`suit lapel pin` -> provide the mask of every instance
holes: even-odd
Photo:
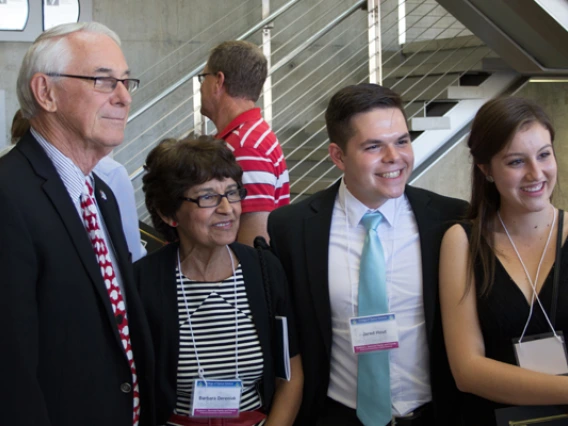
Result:
[[[107,197],[104,191],[102,190],[99,191],[101,198],[101,199],[106,201],[107,199]]]

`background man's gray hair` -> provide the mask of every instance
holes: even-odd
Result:
[[[34,42],[25,55],[21,65],[17,81],[17,93],[23,117],[29,119],[38,113],[38,107],[30,87],[30,82],[33,75],[37,73],[64,73],[67,66],[71,59],[68,41],[66,36],[79,31],[87,33],[106,35],[120,45],[120,40],[117,34],[104,25],[96,22],[76,23],[58,25],[42,33]]]
[[[213,49],[207,63],[208,71],[214,73],[223,72],[225,79],[224,85],[228,94],[233,97],[247,99],[256,102],[260,95],[262,88],[267,76],[267,61],[261,50],[254,44],[244,41],[228,41],[219,45]]]

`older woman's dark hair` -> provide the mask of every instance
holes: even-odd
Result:
[[[191,137],[180,140],[169,138],[162,141],[148,154],[145,166],[146,173],[143,177],[143,190],[145,194],[145,202],[155,228],[169,242],[177,241],[179,237],[176,228],[168,225],[161,219],[160,215],[176,220],[176,214],[184,201],[180,198],[192,187],[214,179],[223,180],[230,177],[241,187],[243,173],[233,154],[224,141],[217,140],[209,136],[203,136],[196,138]]]
[[[479,259],[483,272],[481,289],[480,293],[486,295],[490,290],[495,269],[495,259],[492,250],[494,244],[492,224],[500,207],[500,195],[494,183],[487,180],[479,165],[489,165],[493,157],[509,145],[517,132],[525,130],[537,122],[549,131],[552,141],[554,141],[555,133],[551,120],[543,109],[533,101],[517,97],[502,97],[486,102],[475,116],[469,138],[468,145],[473,159],[471,177],[472,184],[471,203],[469,213],[469,218],[472,224],[472,231],[470,242],[469,272],[472,278],[474,271],[474,262]],[[468,291],[473,283],[469,282],[467,287]]]
[[[30,127],[30,123],[28,119],[23,117],[23,114],[21,110],[18,110],[15,114],[12,121],[11,130],[11,143],[15,144],[29,131]]]

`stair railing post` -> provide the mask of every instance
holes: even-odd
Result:
[[[264,111],[263,115],[266,122],[271,126],[272,124],[272,79],[269,72],[263,87],[263,105]],[[262,51],[267,60],[267,69],[270,70],[271,64],[271,30],[275,24],[271,22],[263,27],[262,36]],[[270,14],[270,0],[262,0],[262,19],[267,18]]]
[[[380,0],[367,0],[368,20],[368,37],[369,47],[368,51],[369,57],[369,83],[375,83],[382,84],[382,54],[381,43],[382,39],[381,32],[380,9]]]

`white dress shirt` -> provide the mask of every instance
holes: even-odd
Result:
[[[137,212],[134,189],[125,167],[113,159],[107,156],[101,159],[94,169],[94,171],[112,190],[119,206],[122,224],[129,250],[132,256],[132,263],[145,256],[147,252],[141,241],[139,226],[139,220]]]
[[[395,313],[399,338],[399,348],[390,351],[390,372],[392,411],[394,416],[403,416],[431,400],[429,369],[429,354],[427,346],[423,299],[421,254],[418,228],[412,209],[405,195],[389,200],[376,210],[370,209],[353,196],[342,180],[333,209],[330,236],[328,265],[332,326],[332,340],[330,382],[328,390],[329,397],[351,408],[356,409],[357,393],[357,355],[353,353],[348,322],[350,317],[357,316],[358,302],[359,265],[365,237],[365,227],[359,222],[367,212],[379,211],[383,216],[377,230],[385,255],[387,291],[390,312]]]
[[[73,163],[71,159],[67,157],[53,145],[50,143],[32,127],[31,132],[52,162],[64,185],[76,209],[82,225],[83,223],[80,204],[80,198],[84,187],[85,179],[89,178],[94,191],[97,191],[92,175],[85,176],[79,167]],[[95,194],[93,196],[103,237],[109,253],[113,267],[125,304],[127,303],[122,276],[117,260],[115,250],[103,217],[98,206]],[[95,253],[93,248],[93,257],[95,257]]]

